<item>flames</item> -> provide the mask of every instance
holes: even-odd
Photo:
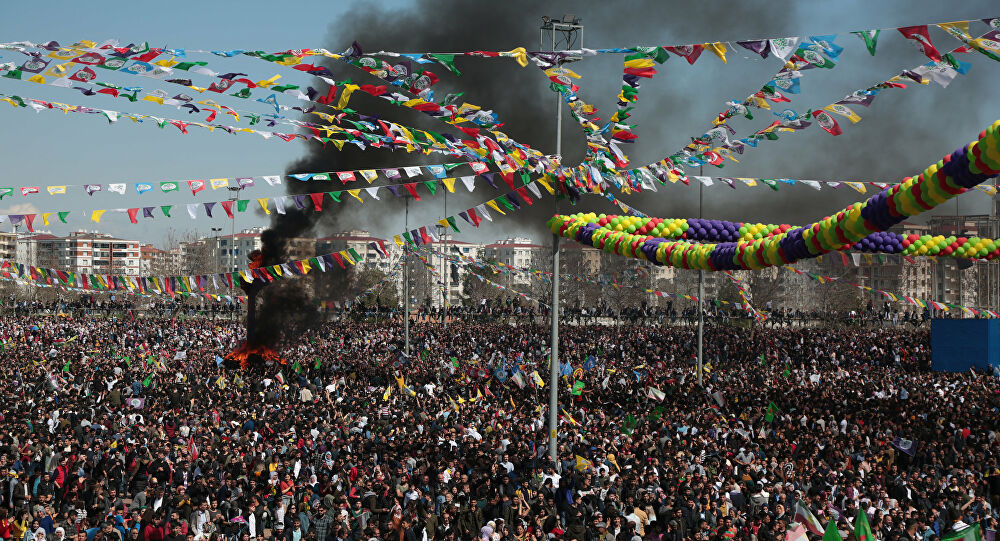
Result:
[[[250,346],[245,341],[236,349],[232,351],[225,356],[225,360],[230,361],[238,361],[241,369],[247,369],[252,361],[261,363],[266,361],[270,361],[286,365],[287,361],[276,352],[265,345]]]
[[[249,264],[248,265],[249,269],[257,269],[263,267],[263,253],[259,250],[255,250],[248,255]]]

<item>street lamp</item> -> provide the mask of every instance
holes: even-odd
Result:
[[[236,247],[235,226],[236,221],[235,218],[236,214],[230,206],[232,217],[231,231],[230,264],[228,273],[236,272],[235,245]],[[239,192],[244,188],[241,186],[231,186],[227,188],[231,194],[229,200],[233,202],[233,206],[238,206],[239,198]],[[235,280],[229,279],[230,285],[229,292],[230,302],[233,303],[233,309],[231,312],[231,320],[235,320],[235,316],[237,305],[233,297],[233,287],[232,282]]]

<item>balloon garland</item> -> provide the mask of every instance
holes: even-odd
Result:
[[[786,264],[832,251],[845,249],[878,232],[882,232],[907,218],[931,209],[1000,173],[1000,119],[980,134],[978,139],[928,167],[916,177],[910,177],[862,202],[855,203],[836,214],[804,227],[774,228],[764,235],[761,230],[756,231],[752,240],[735,240],[718,243],[695,243],[688,240],[670,240],[648,234],[667,221],[649,222],[629,232],[633,224],[619,231],[620,222],[612,228],[589,222],[597,217],[593,214],[556,215],[547,224],[553,233],[623,256],[649,260],[655,264],[714,271],[721,270],[754,269]],[[943,248],[928,241],[920,241],[917,251],[926,247],[925,253],[938,249],[938,253],[951,249],[950,255],[960,248],[969,253],[968,239],[958,247],[956,239]],[[660,228],[660,232],[684,227],[678,219]],[[977,239],[975,254],[988,247]],[[706,236],[713,230],[710,220]],[[692,228],[688,220],[686,232]]]
[[[646,217],[597,214],[582,214],[580,218],[592,224],[615,231],[644,235],[666,239],[677,239],[707,243],[751,241],[772,237],[798,227],[786,224],[773,224],[732,222],[723,220],[688,218],[667,219]],[[907,256],[934,256],[990,260],[1000,256],[1000,239],[935,235],[901,234],[883,231],[874,233],[849,246],[850,250],[872,253],[896,254]]]

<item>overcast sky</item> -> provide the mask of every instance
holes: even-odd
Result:
[[[220,208],[214,218],[189,219],[183,204],[225,199],[223,191],[134,194],[133,183],[281,174],[289,164],[307,154],[310,143],[214,133],[195,128],[186,136],[174,128],[120,121],[111,125],[97,116],[17,109],[0,102],[0,154],[4,165],[0,187],[66,185],[128,183],[128,196],[100,193],[88,197],[80,186],[70,187],[70,195],[16,195],[0,200],[0,214],[71,211],[69,224],[47,228],[59,235],[82,227],[161,244],[169,230],[207,234],[212,227],[231,228]],[[895,30],[883,31],[874,58],[850,31],[1000,16],[996,2],[810,2],[777,0],[733,7],[733,2],[667,3],[548,2],[511,13],[511,3],[497,2],[510,31],[463,32],[456,49],[537,48],[537,42],[520,42],[536,35],[541,15],[558,16],[569,10],[584,20],[586,47],[678,44],[790,36],[838,34],[837,43],[845,49],[835,70],[809,70],[788,107],[798,112],[821,107],[927,60]],[[149,42],[151,46],[214,50],[243,49],[273,51],[314,46],[342,50],[355,40],[387,48],[393,36],[369,35],[378,28],[351,21],[403,18],[418,11],[424,15],[408,28],[407,43],[419,43],[422,32],[439,34],[451,28],[488,27],[492,20],[471,20],[458,10],[435,14],[433,2],[383,1],[376,5],[358,2],[175,2],[164,3],[50,0],[43,9],[27,2],[9,3],[0,22],[0,41],[57,41],[65,45],[81,39]],[[863,120],[855,126],[838,117],[844,133],[836,138],[817,128],[765,143],[722,170],[706,171],[705,175],[891,181],[916,172],[972,139],[1000,115],[994,95],[1000,81],[1000,64],[974,52],[960,57],[973,68],[945,89],[934,84],[884,92],[869,108],[854,107]],[[659,76],[643,83],[633,119],[640,142],[627,148],[635,166],[660,159],[711,127],[710,121],[731,99],[741,100],[767,82],[780,66],[774,57],[763,60],[742,49],[729,52],[727,65],[707,53],[692,67],[676,56],[659,68]],[[705,190],[705,216],[748,221],[796,222],[820,218],[861,196],[847,189],[817,192],[802,186],[771,190],[716,186]],[[166,107],[0,78],[0,92],[85,106],[203,121],[203,117]],[[588,58],[572,68],[583,74],[581,96],[599,106],[602,118],[610,117],[621,78],[621,57]],[[666,217],[696,216],[697,191],[677,185],[625,199],[640,209]],[[297,72],[252,59],[205,57],[217,72],[246,72],[256,81],[279,73],[289,82],[306,85],[315,83]],[[108,214],[99,225],[83,221],[92,209],[169,205],[176,205],[171,220],[161,216],[132,225],[124,215]],[[382,237],[402,232],[402,217],[380,215],[378,202],[370,202],[351,219]],[[538,237],[538,229],[511,217],[460,237],[474,242],[523,232]],[[435,220],[442,212],[439,198],[428,198],[411,209],[413,222]],[[732,124],[741,138],[776,119],[769,111],[758,111],[754,121],[739,119]],[[986,212],[989,198],[974,192],[961,198],[962,212]],[[482,202],[487,196],[481,190],[449,200],[449,210]],[[176,86],[139,77],[115,80],[154,89],[183,90]],[[961,44],[934,28],[930,36],[942,53]],[[509,60],[459,59],[459,67],[480,62],[505,63],[494,85],[503,85],[503,70],[517,68]],[[237,229],[268,223],[260,213],[238,214]],[[259,183],[245,193],[255,198],[279,195],[284,191]],[[564,154],[579,156],[582,136],[567,132]],[[612,211],[604,200],[593,198],[583,200],[580,210]],[[23,62],[20,53],[1,51],[0,62]],[[262,105],[231,99],[223,104],[264,110]],[[533,99],[539,89],[509,89]],[[546,89],[548,81],[538,72],[537,86]],[[469,88],[466,97],[475,103],[476,88]],[[987,27],[978,22],[972,32],[982,34]],[[550,129],[552,118],[536,119]],[[461,87],[461,77],[449,83]]]

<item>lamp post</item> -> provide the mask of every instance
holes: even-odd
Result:
[[[231,220],[230,259],[230,265],[227,273],[232,273],[236,271],[236,261],[235,256],[236,242],[235,233],[236,213],[230,208],[233,216]],[[232,201],[234,206],[238,205],[239,199],[239,193],[243,188],[240,186],[231,186],[227,188],[230,192],[230,201]],[[235,322],[235,317],[238,306],[233,297],[233,287],[232,282],[236,280],[230,279],[229,295],[232,303],[233,301],[233,309],[231,313],[231,320]]]
[[[552,258],[553,272],[552,282],[551,321],[550,378],[548,451],[551,459],[557,468],[559,467],[557,443],[558,439],[558,380],[559,376],[558,351],[559,284],[560,280],[559,267],[559,235],[553,234]],[[550,50],[555,50],[557,45],[565,43],[565,48],[569,49],[576,45],[577,33],[580,39],[579,47],[583,47],[583,26],[580,19],[569,13],[559,19],[543,16],[539,35],[541,48],[545,47],[544,38],[546,30],[550,35]],[[556,133],[556,156],[561,155],[562,119],[562,95],[557,98]],[[579,56],[561,56],[556,62],[558,67],[563,63],[581,60]],[[558,198],[554,202],[556,214],[558,213]],[[561,31],[562,37],[557,42],[557,34]]]

